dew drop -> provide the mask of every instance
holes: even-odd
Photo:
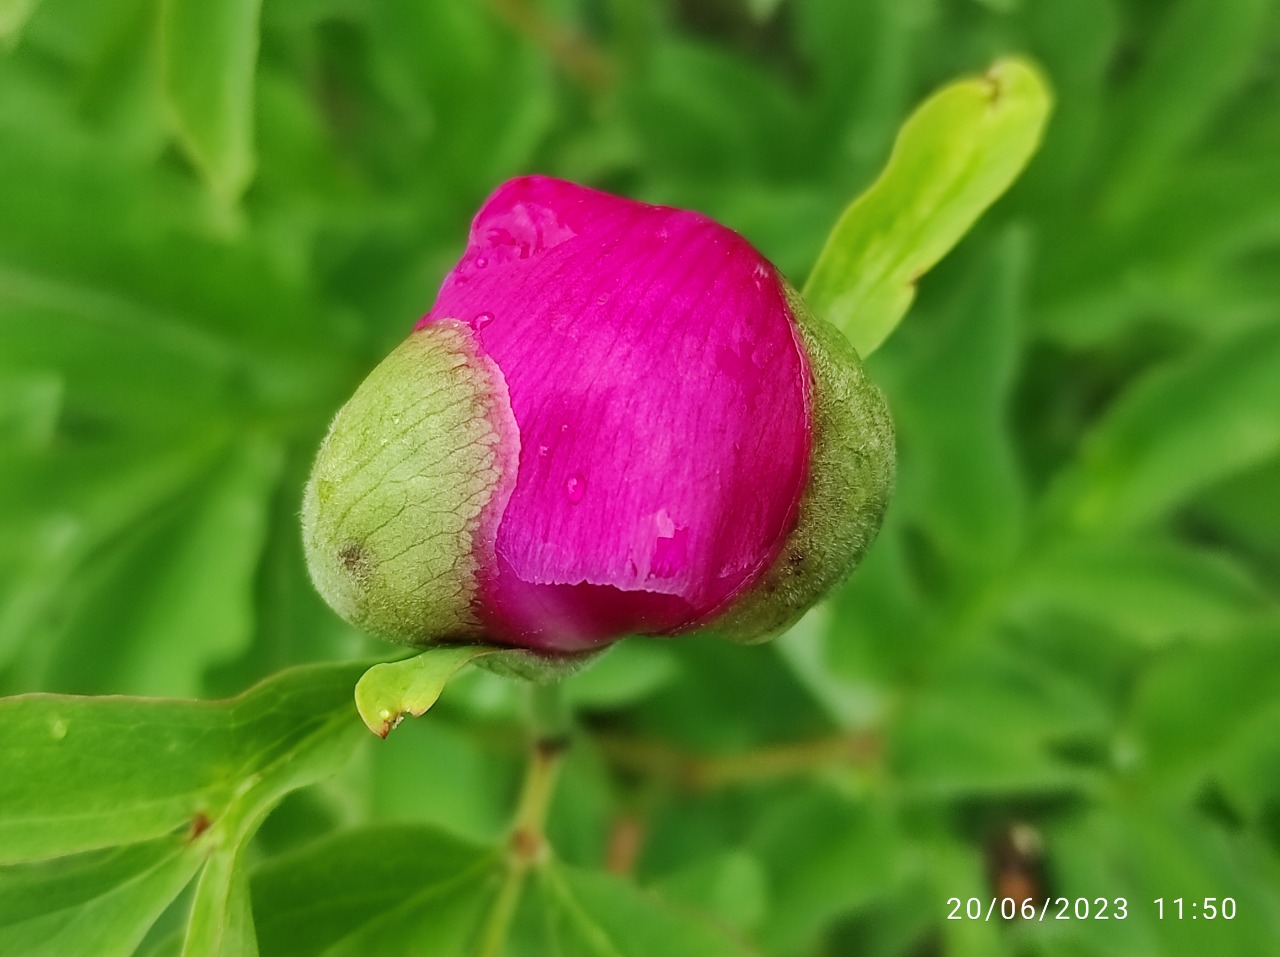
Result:
[[[488,311],[477,314],[471,324],[472,328],[477,331],[483,329],[492,323],[495,318],[494,314]]]
[[[544,457],[548,454],[549,450],[549,446],[545,445],[539,445],[538,451],[539,457]]]
[[[585,493],[585,480],[581,474],[574,474],[569,477],[565,487],[567,496],[570,504],[576,504],[581,501]]]
[[[51,731],[52,735],[55,740],[61,740],[65,738],[67,734],[67,727],[66,722],[61,719],[58,719],[52,722]]]
[[[488,259],[484,257],[480,257],[476,259],[475,264],[476,268],[483,269],[487,267],[488,263]]]
[[[604,305],[608,302],[610,298],[609,294],[605,293],[597,296],[595,301],[597,305]]]

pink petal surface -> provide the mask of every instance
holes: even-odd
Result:
[[[519,464],[514,489],[498,524],[492,562],[481,573],[482,614],[496,639],[545,649],[582,649],[632,632],[665,633],[703,621],[751,583],[776,555],[793,524],[805,481],[809,444],[809,372],[775,269],[741,237],[697,213],[637,203],[550,178],[526,177],[503,184],[477,214],[463,259],[446,278],[431,311],[419,325],[451,318],[467,322],[504,376],[519,434]]]

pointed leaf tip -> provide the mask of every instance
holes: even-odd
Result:
[[[884,341],[910,307],[918,280],[958,243],[979,217],[1014,183],[1038,147],[1052,106],[1052,95],[1039,70],[1025,59],[1013,58],[997,61],[984,75],[948,84],[918,107],[902,127],[881,177],[846,209],[829,236],[802,294],[815,313],[841,329],[864,359]]]
[[[355,691],[357,709],[369,730],[384,740],[406,715],[420,716],[434,705],[450,678],[465,665],[479,658],[495,653],[498,649],[484,646],[456,645],[432,647],[416,657],[374,665],[358,681]]]
[[[255,160],[253,140],[253,95],[258,55],[261,0],[232,0],[209,5],[195,0],[163,0],[161,8],[160,37],[164,90],[177,140],[214,192],[225,201],[236,201],[252,179]]]

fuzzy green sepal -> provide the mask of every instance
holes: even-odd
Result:
[[[851,573],[878,533],[891,494],[895,468],[895,449],[892,419],[882,393],[868,377],[854,348],[839,331],[810,312],[798,293],[788,287],[788,298],[808,359],[812,380],[812,439],[809,475],[799,506],[797,522],[776,561],[751,588],[732,603],[725,612],[706,626],[711,632],[742,642],[767,641],[795,623],[808,609]]]

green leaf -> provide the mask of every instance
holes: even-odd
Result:
[[[666,957],[747,957],[753,950],[730,932],[672,905],[618,877],[553,864],[539,871],[540,908],[547,908],[545,919],[550,945],[543,950],[571,957],[649,957],[660,953]]]
[[[566,681],[565,692],[568,701],[576,707],[592,709],[617,709],[643,699],[666,685],[675,677],[677,666],[675,657],[667,647],[652,639],[634,638],[616,644]]]
[[[626,720],[631,729],[662,738],[694,751],[727,752],[828,733],[832,725],[810,691],[790,672],[772,646],[744,646],[709,636],[691,636],[679,639],[680,674],[631,710]]]
[[[997,63],[984,77],[957,82],[939,91],[914,112],[903,127],[884,172],[841,216],[805,286],[803,295],[815,312],[845,332],[860,355],[867,356],[888,336],[911,304],[918,279],[950,250],[986,209],[1010,186],[1037,148],[1050,108],[1050,94],[1036,70],[1024,61],[1008,60]]]
[[[352,829],[260,866],[252,875],[251,890],[262,953],[276,957],[309,957],[344,954],[403,953],[408,941],[416,941],[434,957],[470,957],[472,933],[497,887],[501,858],[496,849],[468,842],[431,828],[399,825]]]
[[[461,645],[433,647],[413,658],[375,665],[360,678],[355,691],[356,705],[361,717],[370,730],[384,739],[407,715],[420,716],[433,706],[450,678],[465,665],[499,650],[495,647]]]
[[[353,957],[372,953],[403,954],[421,946],[435,957],[473,957],[476,943],[484,934],[508,866],[498,848],[470,843],[431,828],[399,825],[353,829],[267,864],[254,871],[251,888],[262,953],[278,957]],[[667,904],[621,879],[578,870],[550,862],[538,868],[524,903],[533,920],[515,925],[522,944],[537,944],[531,952],[594,957],[662,954],[666,957],[740,957],[751,952],[725,932]]]
[[[1246,630],[1214,644],[1180,648],[1159,661],[1145,676],[1136,694],[1134,721],[1142,766],[1162,795],[1176,787],[1183,794],[1202,782],[1223,758],[1229,756],[1235,742],[1249,733],[1251,726],[1270,717],[1273,724],[1280,711],[1280,629],[1274,626]]]
[[[748,933],[759,924],[768,909],[768,877],[757,857],[742,851],[730,851],[686,866],[678,871],[664,876],[653,888],[666,900],[694,908],[700,912],[715,916],[741,933]]]
[[[1117,401],[1087,441],[1079,465],[1063,477],[1056,493],[1074,521],[1086,529],[1124,529],[1151,523],[1209,485],[1271,458],[1280,446],[1280,324],[1272,324],[1163,366],[1140,380]]]
[[[1238,0],[1226,5],[1214,0],[1181,0],[1169,8],[1135,78],[1113,115],[1120,149],[1109,165],[1110,180],[1104,202],[1112,215],[1128,215],[1169,188],[1170,160],[1211,122],[1222,101],[1244,81],[1274,32],[1264,28],[1272,5],[1269,0]]]
[[[1136,801],[1133,794],[1121,794],[1081,815],[1070,815],[1046,834],[1046,845],[1051,849],[1057,896],[1126,898],[1130,917],[1123,921],[1069,921],[1073,946],[1049,954],[1136,954],[1145,957],[1196,957],[1206,954],[1248,954],[1269,952],[1280,935],[1280,909],[1277,905],[1275,865],[1261,853],[1263,841],[1253,835],[1233,833],[1202,816],[1169,804],[1158,795],[1147,801]],[[1237,904],[1234,920],[1207,920],[1191,904],[1230,896]],[[1035,936],[1061,935],[1047,922],[1036,925]],[[1184,899],[1184,919],[1176,920],[1176,898]],[[1155,903],[1156,898],[1164,898],[1163,920]]]
[[[997,795],[1047,795],[1065,793],[1093,793],[1100,783],[1098,769],[1069,760],[1059,750],[1065,744],[1097,745],[1109,729],[1109,716],[1103,697],[1087,683],[1066,672],[1055,659],[1043,660],[1015,641],[985,633],[983,642],[961,643],[933,660],[933,678],[902,703],[888,732],[887,751],[892,754],[896,778],[908,793],[932,800],[991,798]]]
[[[746,848],[765,869],[770,906],[758,936],[769,953],[794,953],[834,918],[891,894],[902,875],[902,860],[894,853],[905,838],[887,803],[870,794],[855,799],[823,781],[788,784],[786,791],[778,790],[754,822]]]
[[[0,0],[0,53],[6,52],[16,46],[20,39],[24,26],[37,7],[39,0]]]
[[[0,551],[10,556],[16,570],[8,580],[11,590],[0,616],[0,663],[15,654],[38,659],[37,677],[28,684],[67,687],[65,671],[51,676],[49,661],[58,659],[69,624],[65,620],[68,607],[85,592],[86,579],[121,561],[121,542],[209,472],[217,473],[219,447],[210,447],[208,437],[200,436],[190,443],[116,442],[108,449],[78,447],[70,450],[55,445],[54,454],[7,459],[0,471],[0,508],[19,518],[0,532]],[[109,618],[97,617],[86,629],[93,629],[86,647],[101,648],[103,631],[125,626],[114,611]],[[90,671],[99,678],[107,670],[101,660],[86,662],[82,647],[73,665],[80,674]],[[158,578],[154,558],[143,578]],[[122,589],[116,583],[112,595],[115,609]]]
[[[1275,495],[1276,488],[1280,488],[1280,457],[1258,468],[1251,469],[1211,489],[1195,503],[1195,514],[1228,540],[1242,544],[1266,561],[1267,557],[1280,558],[1280,497]]]
[[[87,954],[104,957],[127,957],[133,953],[149,928],[200,867],[202,851],[185,831],[148,842],[90,852],[48,863],[0,866],[0,952],[28,957],[58,957]]]
[[[234,450],[215,473],[211,483],[180,522],[178,532],[165,540],[166,560],[135,565],[133,572],[140,577],[132,592],[139,607],[120,609],[132,622],[119,647],[120,688],[139,694],[197,695],[203,688],[203,674],[211,664],[227,661],[243,651],[252,639],[256,575],[267,527],[269,499],[281,466],[280,449],[265,440],[250,438]]]
[[[481,842],[495,841],[506,832],[510,811],[510,788],[519,764],[518,756],[488,747],[474,731],[478,718],[458,708],[458,688],[451,684],[448,700],[451,715],[438,715],[432,720],[413,722],[399,729],[371,754],[369,772],[356,780],[368,791],[373,821],[415,822],[440,827],[458,836]],[[519,711],[500,720],[516,722]],[[510,682],[513,693],[524,690]]]
[[[787,163],[786,153],[794,154],[802,143],[798,126],[801,110],[788,89],[777,82],[756,63],[707,46],[672,41],[655,49],[653,68],[645,73],[645,82],[633,85],[624,104],[633,142],[642,152],[647,168],[683,175],[712,175],[736,182],[754,169]]]
[[[1257,157],[1228,151],[1223,155],[1197,155],[1176,165],[1176,184],[1156,185],[1158,200],[1131,221],[1103,226],[1073,218],[1056,225],[1063,233],[1089,231],[1090,244],[1048,243],[1039,285],[1047,292],[1036,317],[1040,327],[1052,337],[1077,347],[1148,334],[1147,325],[1155,317],[1199,337],[1228,339],[1273,317],[1275,270],[1263,266],[1265,278],[1261,284],[1237,273],[1238,257],[1253,248],[1265,248],[1280,231],[1280,164],[1272,152]],[[1149,190],[1156,176],[1147,176],[1143,187]],[[1258,256],[1258,266],[1267,262],[1267,256]]]
[[[423,162],[427,162],[425,177],[449,181],[445,197],[461,184],[479,200],[497,182],[534,162],[530,157],[555,119],[557,103],[553,96],[555,69],[535,44],[485,8],[465,0],[447,0],[425,5],[409,0],[389,0],[378,5],[370,19],[368,36],[376,44],[372,68],[382,81],[381,86],[402,113],[382,128],[385,148],[402,153],[406,135],[423,135],[429,143],[429,156],[406,157],[415,176],[423,176]],[[520,96],[508,95],[517,88]]]
[[[314,782],[344,764],[360,737],[347,695],[357,669],[346,664],[288,671],[232,700],[216,702],[36,695],[0,700],[0,744],[25,770],[0,788],[0,940],[12,953],[132,954],[150,926],[201,866],[183,952],[190,957],[255,957],[257,952],[242,861],[245,845],[274,805],[289,791]]]
[[[952,566],[988,568],[1008,559],[1019,542],[1027,495],[1012,435],[1013,393],[1020,359],[1028,259],[1028,237],[1023,230],[1008,228],[989,246],[935,322],[914,331],[920,347],[895,394],[892,405],[905,460],[913,464],[898,477],[900,502],[939,545]]]
[[[881,710],[888,685],[918,667],[920,660],[930,658],[938,636],[932,616],[931,598],[912,563],[904,510],[891,504],[879,537],[853,578],[832,597],[833,615],[821,638],[821,656],[811,650],[810,657],[820,657],[835,680],[852,687],[855,693],[840,709],[844,720],[869,718]],[[903,634],[919,635],[924,641],[903,642]]]
[[[165,91],[178,140],[214,190],[223,200],[234,201],[249,183],[253,172],[253,88],[258,56],[260,0],[227,0],[210,5],[194,0],[163,0],[161,11],[161,48]]]
[[[865,681],[855,681],[833,673],[828,659],[828,639],[832,630],[833,609],[829,603],[819,603],[773,644],[781,660],[836,725],[849,729],[872,726],[884,708],[883,696]]]
[[[0,779],[0,862],[23,862],[156,838],[187,828],[213,828],[233,806],[246,808],[321,777],[346,760],[359,738],[349,692],[361,668],[349,664],[301,668],[282,673],[235,698],[220,702],[119,698],[87,698],[39,694],[0,699],[0,752],[24,773]]]
[[[47,371],[21,374],[14,376],[0,375],[0,448],[43,449],[51,443],[61,411],[65,386],[61,376]]]
[[[1061,541],[1038,553],[1019,570],[1007,606],[1011,617],[1026,618],[1044,613],[1061,612],[1110,626],[1121,635],[1148,646],[1157,646],[1179,637],[1209,639],[1222,636],[1271,605],[1259,585],[1240,564],[1223,555],[1145,536],[1135,540],[1092,537]]]
[[[991,900],[990,885],[980,850],[968,842],[960,842],[950,835],[935,833],[930,835],[929,848],[924,867],[931,887],[927,899],[949,908],[949,898],[957,896],[964,905],[973,897],[984,901]],[[968,919],[940,921],[940,949],[950,957],[1015,957],[1016,951],[1007,941],[1001,922]]]
[[[816,127],[824,165],[839,171],[839,182],[866,182],[891,144],[901,119],[911,104],[917,81],[911,60],[919,56],[918,38],[922,25],[936,14],[934,4],[917,0],[875,0],[863,3],[848,3],[841,0],[817,0],[792,6],[788,13],[793,19],[797,45],[814,71],[813,86],[806,99],[817,108]]]

